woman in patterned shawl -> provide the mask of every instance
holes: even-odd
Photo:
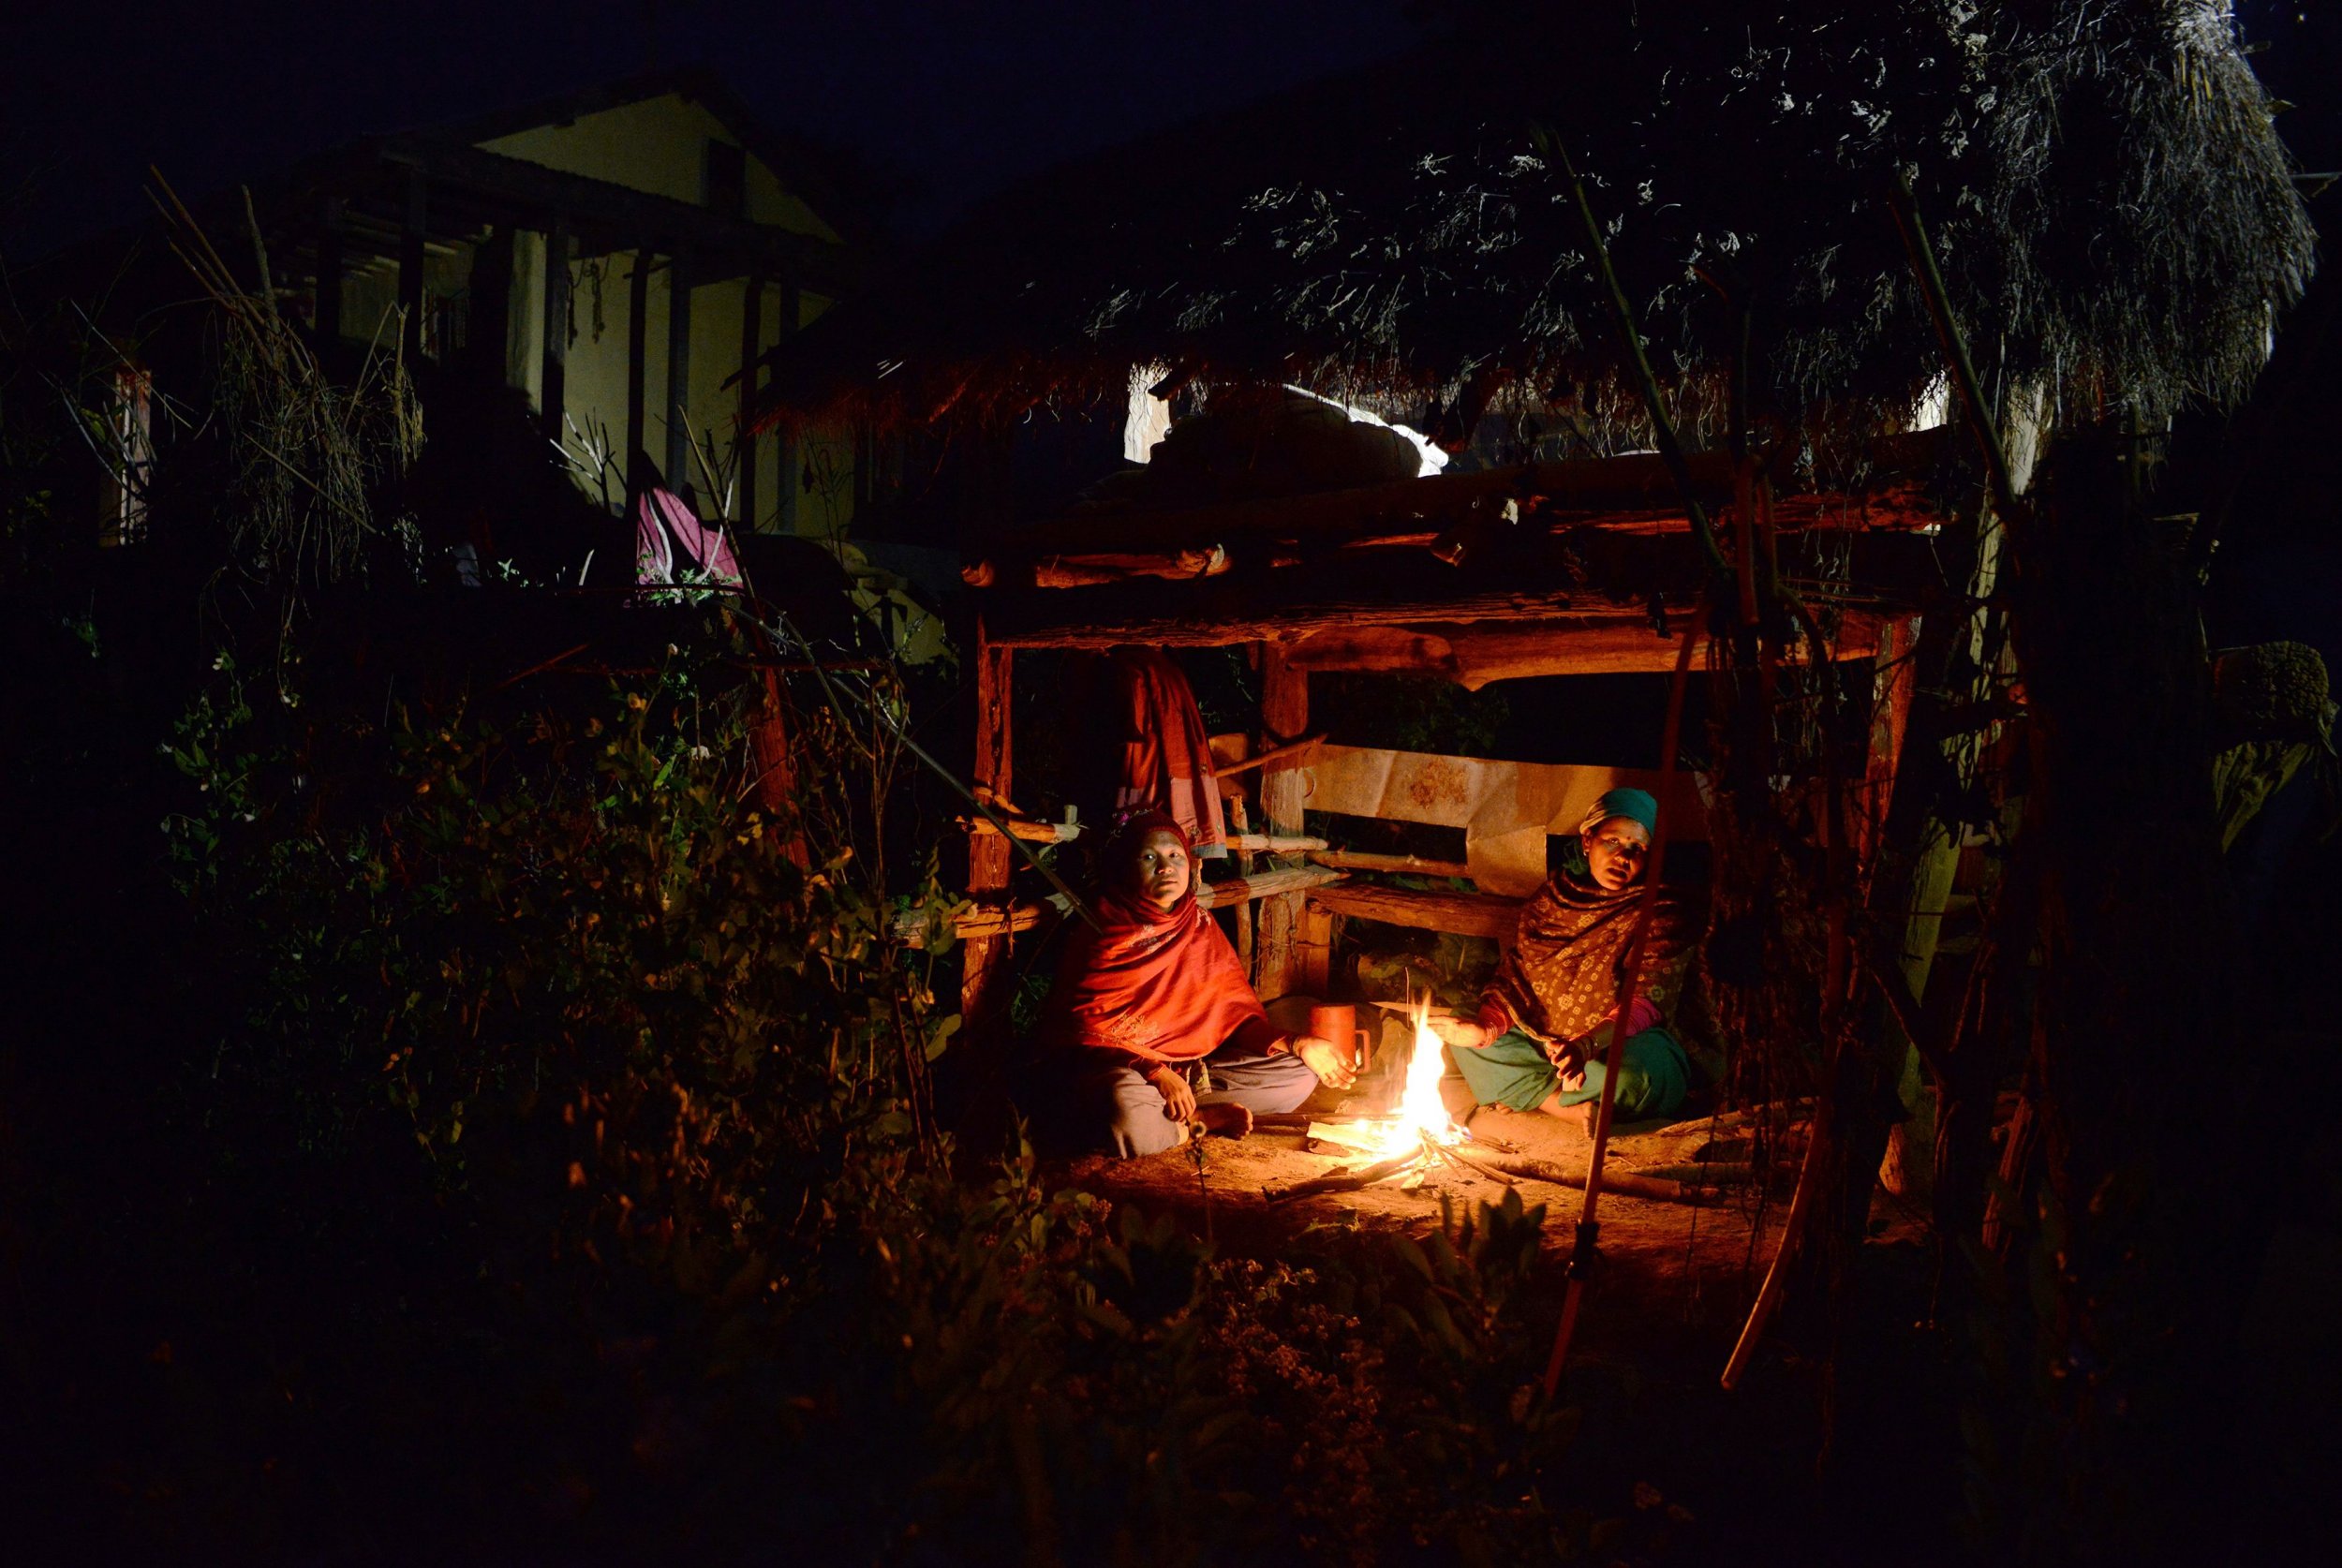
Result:
[[[1108,843],[1097,908],[1101,929],[1079,927],[1071,932],[1041,1029],[1041,1043],[1063,1067],[1054,1106],[1060,1141],[1087,1147],[1103,1146],[1124,1157],[1170,1149],[1185,1140],[1192,1125],[1241,1137],[1253,1115],[1291,1112],[1321,1083],[1346,1087],[1354,1076],[1331,1043],[1310,1036],[1289,1037],[1270,1025],[1226,936],[1196,901],[1190,839],[1169,814],[1149,810],[1126,821]]]
[[[1649,792],[1623,788],[1607,792],[1584,817],[1578,838],[1567,845],[1561,867],[1521,910],[1517,942],[1490,981],[1475,1019],[1433,1020],[1476,1104],[1496,1104],[1585,1121],[1603,1087],[1607,1047],[1617,1011],[1623,959],[1636,926],[1657,808]],[[1687,963],[1691,933],[1682,905],[1663,886],[1656,895],[1621,1062],[1614,1111],[1621,1121],[1668,1116],[1680,1107],[1689,1087],[1689,1058],[1663,1022]]]

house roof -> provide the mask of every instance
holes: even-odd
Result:
[[[764,163],[785,185],[852,242],[867,243],[873,238],[872,215],[854,200],[833,157],[800,138],[785,135],[763,124],[722,76],[700,65],[657,70],[586,87],[425,128],[410,134],[475,145],[546,126],[568,124],[589,115],[672,96],[704,106],[748,152]]]
[[[2313,265],[2313,236],[2262,93],[2216,0],[2060,0],[1976,11],[1915,0],[1767,14],[1734,6],[1476,7],[1484,23],[1418,52],[1066,166],[985,204],[931,246],[773,354],[766,422],[918,424],[946,412],[1008,418],[1048,399],[1121,399],[1133,364],[1160,363],[1208,380],[1297,380],[1356,401],[1409,399],[1457,418],[1504,396],[1575,407],[1608,451],[1647,446],[1647,427],[1617,377],[1617,342],[1557,151],[1574,161],[1693,443],[1718,441],[1744,301],[1750,313],[1755,409],[1780,430],[1814,441],[1896,429],[1943,363],[1883,196],[1898,170],[1911,177],[1986,375],[2097,407],[2127,398],[2150,420],[2192,398],[2232,398],[2260,368],[2275,315],[2298,296]]]

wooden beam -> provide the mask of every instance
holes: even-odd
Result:
[[[1104,649],[1125,643],[1199,647],[1287,641],[1311,632],[1433,620],[1543,618],[1566,613],[1585,597],[1559,552],[1548,552],[1544,559],[1509,570],[1462,571],[1396,558],[1344,560],[1308,572],[1235,573],[1191,583],[1143,580],[1073,590],[1008,590],[986,595],[986,617],[1003,645]]]
[[[1276,900],[1340,883],[1345,874],[1329,868],[1306,866],[1259,872],[1250,876],[1204,883],[1197,891],[1197,904],[1207,910],[1230,908],[1242,903],[1265,900]]]
[[[691,481],[692,442],[688,422],[690,370],[691,289],[694,279],[688,256],[678,254],[671,259],[664,410],[667,431],[663,464],[669,487],[678,490]],[[709,506],[701,507],[704,515],[709,511]]]
[[[1661,455],[1642,454],[1520,466],[1177,511],[1087,514],[1054,519],[1019,530],[1002,542],[1005,550],[1029,555],[1078,554],[1109,536],[1123,550],[1174,551],[1205,540],[1235,542],[1245,538],[1325,539],[1374,531],[1437,534],[1487,500],[1509,498],[1523,503],[1523,510],[1555,514],[1643,513],[1670,519],[1681,518],[1680,495]],[[1882,439],[1871,447],[1871,477],[1866,496],[1823,497],[1824,507],[1910,524],[1937,517],[1923,490],[1945,461],[1946,433],[1931,431]],[[1730,503],[1736,474],[1729,451],[1692,453],[1692,477],[1704,503],[1719,507]],[[1800,488],[1796,450],[1785,447],[1771,452],[1766,468],[1778,490],[1794,496]]]
[[[1352,882],[1312,891],[1308,900],[1337,915],[1463,936],[1493,938],[1509,945],[1516,930],[1521,900],[1481,893],[1425,892],[1380,887]]]
[[[1308,675],[1290,665],[1276,643],[1263,645],[1260,658],[1262,694],[1260,744],[1253,748],[1263,759],[1260,796],[1265,827],[1270,835],[1302,836],[1305,809],[1304,778],[1295,766],[1299,759],[1291,747],[1308,730]],[[1300,924],[1301,907],[1297,897],[1286,897],[1263,905],[1257,915],[1255,989],[1264,999],[1274,999],[1295,989],[1293,947]]]
[[[1197,905],[1205,910],[1232,909],[1261,901],[1280,901],[1333,887],[1343,874],[1326,868],[1303,867],[1203,884],[1197,891]],[[1021,901],[1012,904],[984,903],[960,914],[955,921],[955,931],[973,947],[976,942],[1001,941],[1015,933],[1030,929],[1057,916],[1055,906],[1044,901]]]
[[[1591,673],[1665,673],[1672,670],[1680,636],[1696,629],[1686,614],[1670,615],[1671,637],[1657,636],[1646,611],[1608,609],[1585,614],[1524,621],[1365,627],[1312,632],[1291,643],[1287,655],[1297,666],[1312,670],[1425,673],[1477,689],[1497,680]],[[1838,652],[1845,658],[1868,658],[1875,653],[1884,614],[1872,610],[1848,610],[1842,616]]]
[[[1327,849],[1309,853],[1312,863],[1340,869],[1470,880],[1470,869],[1464,863],[1437,860],[1411,855],[1376,853]]]
[[[541,434],[548,440],[558,445],[566,440],[566,354],[568,344],[571,285],[570,263],[571,234],[566,219],[557,219],[545,237],[540,412]]]
[[[1214,767],[1214,778],[1232,777],[1253,769],[1275,765],[1284,769],[1296,766],[1309,754],[1327,739],[1327,732],[1317,733],[1265,751]]]

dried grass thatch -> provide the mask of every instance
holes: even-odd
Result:
[[[2305,285],[2314,239],[2264,95],[2217,0],[1887,0],[1770,15],[1725,6],[1475,6],[1453,37],[1402,58],[1062,169],[984,206],[915,261],[776,354],[768,422],[915,424],[950,410],[1011,415],[1050,398],[1120,399],[1133,363],[1162,363],[1214,379],[1287,379],[1468,415],[1500,389],[1570,402],[1621,442],[1641,445],[1640,414],[1614,392],[1614,343],[1552,147],[1566,149],[1582,171],[1683,422],[1697,437],[1715,436],[1742,302],[1753,315],[1756,411],[1811,436],[1891,428],[1937,378],[1941,360],[1881,196],[1897,169],[1911,176],[1988,376],[2042,385],[2084,414],[2127,402],[2151,421],[2192,398],[2232,398],[2262,363],[2275,317]]]

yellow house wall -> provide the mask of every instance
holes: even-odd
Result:
[[[566,446],[589,495],[600,490],[590,476],[600,461],[611,463],[613,494],[622,492],[627,457],[628,305],[636,254],[624,253],[571,264],[574,335],[567,350],[564,405]],[[756,518],[742,518],[738,486],[731,484],[730,519],[761,531],[797,531],[821,537],[843,533],[852,518],[853,452],[852,438],[824,438],[795,446],[769,435],[757,440]],[[739,369],[745,279],[701,285],[691,292],[691,349],[685,426],[704,453],[712,433],[719,473],[735,473],[739,389],[722,385]],[[508,362],[535,406],[541,408],[542,236],[520,235]],[[645,447],[664,466],[672,413],[666,400],[673,269],[657,264],[647,291],[645,367]],[[781,339],[782,288],[764,285],[760,314],[760,352]],[[688,479],[711,515],[715,502],[705,469],[695,459],[687,473],[668,475],[671,483]],[[811,494],[802,490],[802,457],[809,455],[818,480]],[[800,319],[808,322],[830,302],[808,297]],[[594,292],[600,265],[600,331],[595,331]]]

